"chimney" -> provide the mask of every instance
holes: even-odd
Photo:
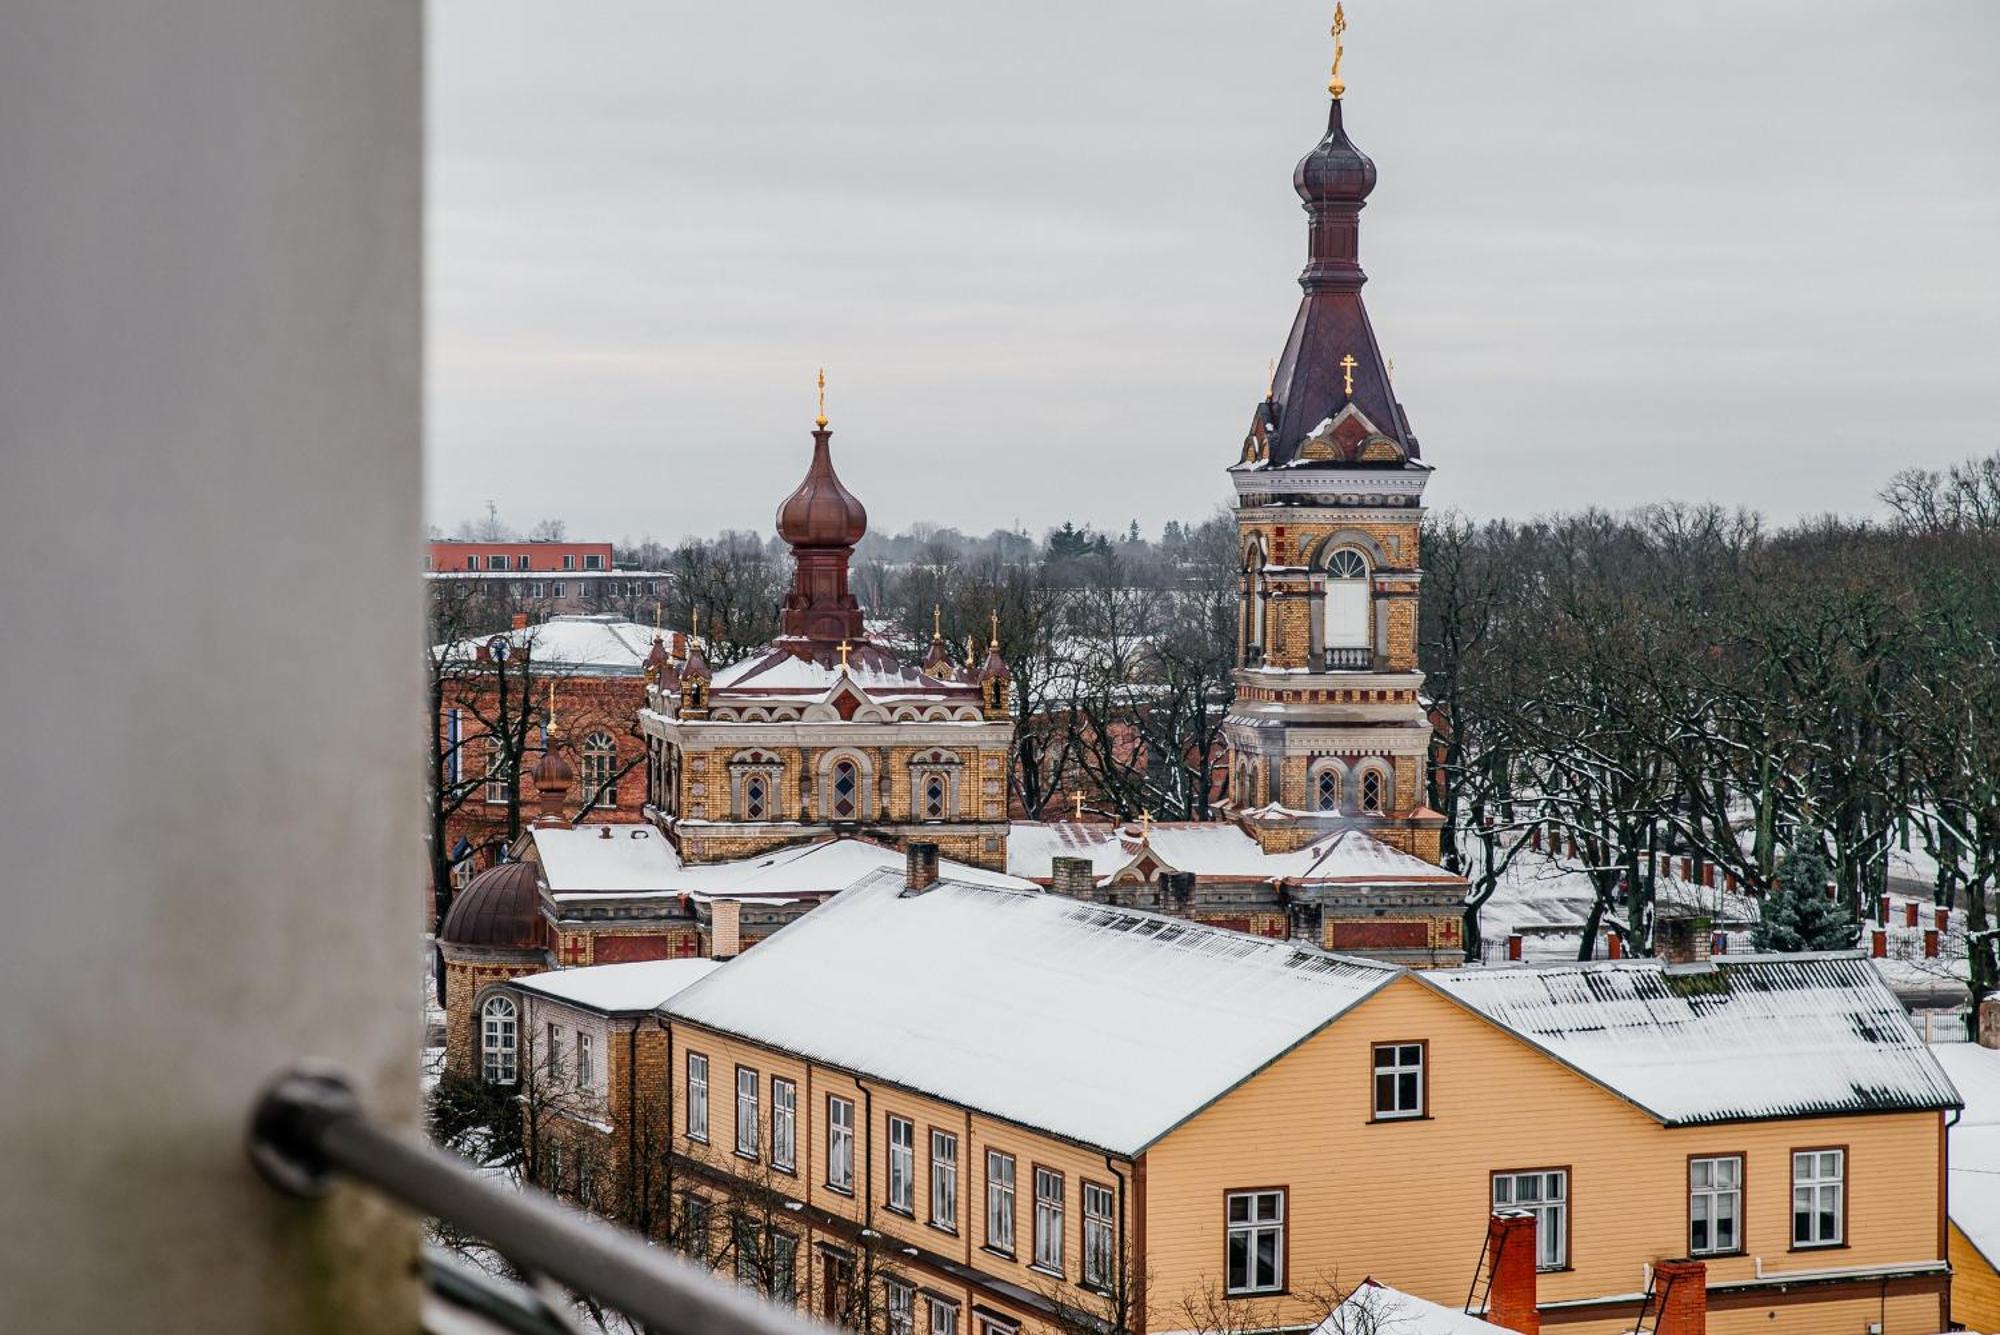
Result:
[[[1496,1211],[1489,1222],[1486,1262],[1490,1268],[1491,1283],[1484,1317],[1489,1324],[1525,1335],[1539,1335],[1541,1327],[1537,1302],[1536,1234],[1534,1214],[1523,1211]]]
[[[1711,921],[1706,915],[1661,917],[1655,923],[1656,953],[1669,966],[1696,966],[1709,964],[1711,951]]]
[[[1184,911],[1191,905],[1194,895],[1196,876],[1193,872],[1177,871],[1166,874],[1162,879],[1166,903],[1161,906],[1163,911],[1172,913]]]
[[[1520,961],[1523,957],[1523,937],[1518,933],[1508,935],[1506,940],[1507,958],[1511,961]]]
[[[1608,937],[1608,956],[1610,960],[1617,961],[1623,959],[1623,939],[1614,931]]]
[[[732,959],[741,952],[740,923],[741,902],[733,900],[716,900],[711,902],[711,957],[717,960]]]
[[[1692,882],[1693,878],[1693,860],[1691,856],[1683,855],[1680,860],[1680,880]]]
[[[1934,959],[1939,957],[1939,932],[1934,928],[1924,930],[1923,943],[1924,957]]]
[[[529,621],[528,614],[524,612],[516,612],[512,614],[511,624],[513,629],[518,630],[527,628]]]
[[[1075,898],[1089,898],[1095,890],[1095,876],[1091,859],[1083,857],[1058,856],[1052,860],[1051,892]]]
[[[1707,1295],[1705,1264],[1701,1262],[1663,1260],[1654,1264],[1654,1291],[1662,1296],[1655,1335],[1706,1335]]]
[[[1530,827],[1529,836],[1529,846],[1533,851],[1540,852],[1542,844],[1542,835],[1540,825]]]
[[[1913,928],[1918,927],[1920,907],[1915,900],[1906,901],[1905,909],[1906,927]]]
[[[1702,868],[1702,884],[1705,888],[1712,889],[1716,888],[1716,866],[1712,863],[1705,863]]]
[[[1878,896],[1877,911],[1877,921],[1881,926],[1886,926],[1889,920],[1890,912],[1890,897],[1886,892]]]
[[[1871,934],[1871,954],[1873,958],[1881,959],[1887,957],[1887,934],[1885,929],[1879,927],[1874,929]]]
[[[2000,1049],[2000,995],[1988,996],[1981,1004],[1977,1013],[1976,1038],[1979,1045],[1991,1049]]]
[[[1949,907],[1939,906],[1935,910],[1935,925],[1938,932],[1942,934],[1949,930],[1950,911]]]
[[[919,894],[935,886],[939,881],[939,846],[933,841],[910,841],[906,846],[906,863],[905,894]]]

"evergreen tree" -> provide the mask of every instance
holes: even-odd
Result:
[[[1823,851],[1821,837],[1817,831],[1801,830],[1778,867],[1775,883],[1761,900],[1761,918],[1751,935],[1756,950],[1785,953],[1845,949],[1854,943],[1854,923],[1839,901],[1827,893],[1827,884],[1835,879],[1833,869]]]

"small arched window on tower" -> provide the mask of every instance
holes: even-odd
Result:
[[[840,760],[835,763],[831,771],[831,787],[829,810],[833,820],[850,820],[855,818],[858,806],[859,786],[859,776],[855,764],[848,760]]]
[[[1336,812],[1340,809],[1341,793],[1340,772],[1334,765],[1328,764],[1319,769],[1314,778],[1312,794],[1314,809],[1319,812]]]
[[[926,820],[942,820],[947,816],[948,786],[945,778],[942,774],[932,773],[924,780],[924,814]]]
[[[765,819],[768,811],[768,788],[766,778],[761,774],[752,774],[745,779],[743,790],[743,819],[750,821],[760,821]]]
[[[1324,604],[1324,642],[1328,669],[1364,669],[1372,666],[1372,613],[1369,565],[1362,553],[1350,548],[1342,548],[1332,552],[1327,562]]]
[[[1247,666],[1258,666],[1263,660],[1267,617],[1268,587],[1263,568],[1265,563],[1261,542],[1251,545],[1246,561],[1245,644],[1244,660]]]
[[[616,804],[617,796],[613,781],[616,771],[616,744],[610,733],[595,729],[584,737],[581,752],[581,773],[585,797],[600,806],[612,806]]]
[[[483,1075],[487,1082],[502,1085],[514,1085],[517,1075],[518,1029],[515,1003],[506,996],[495,996],[488,999],[481,1008],[481,1050]]]
[[[1385,799],[1384,780],[1381,769],[1372,766],[1363,772],[1360,782],[1359,799],[1360,810],[1379,814],[1383,809]]]

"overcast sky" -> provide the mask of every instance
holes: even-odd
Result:
[[[432,0],[428,515],[447,528],[493,501],[518,526],[558,516],[576,537],[633,538],[768,527],[809,457],[815,367],[826,365],[837,465],[883,532],[925,521],[973,530],[1201,517],[1230,495],[1225,475],[1296,307],[1306,228],[1289,173],[1324,128],[1331,0],[927,3]],[[1868,508],[1890,472],[2000,449],[2000,11],[1997,0],[1671,0],[1351,0],[1346,125],[1381,171],[1360,236],[1369,308],[1433,477],[1428,502],[1493,516],[1681,497],[1760,507],[1778,516]]]

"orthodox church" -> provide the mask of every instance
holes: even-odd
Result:
[[[849,561],[866,528],[865,508],[836,475],[823,394],[805,477],[776,512],[795,570],[776,641],[719,669],[692,636],[679,656],[656,636],[635,724],[646,746],[645,801],[637,819],[574,826],[563,815],[572,777],[557,729],[533,776],[543,812],[501,863],[471,879],[436,934],[449,1067],[470,1071],[516,1031],[506,979],[548,969],[684,956],[733,957],[814,905],[907,857],[939,863],[948,877],[1133,906],[1389,961],[1421,965],[1460,963],[1464,880],[1436,866],[1442,817],[1422,804],[1430,737],[1417,662],[1420,502],[1428,474],[1362,303],[1357,226],[1377,169],[1346,135],[1337,61],[1327,131],[1293,173],[1309,224],[1302,300],[1275,372],[1228,474],[1234,486],[1243,575],[1233,704],[1225,725],[1234,800],[1224,822],[1009,821],[1007,776],[1014,728],[1010,673],[996,637],[981,660],[955,659],[939,635],[915,663],[870,634],[849,583]]]

